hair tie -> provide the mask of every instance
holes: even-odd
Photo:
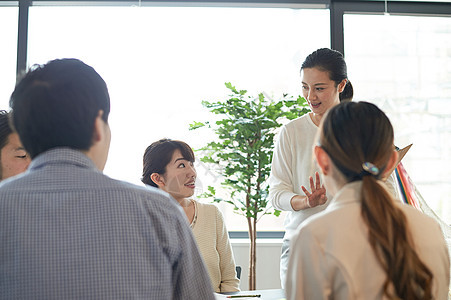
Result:
[[[373,164],[369,162],[364,162],[362,165],[363,170],[358,174],[352,177],[350,181],[348,182],[359,181],[357,180],[362,180],[364,176],[372,176],[376,178],[376,179],[380,179],[380,173],[381,173],[378,167],[377,167]]]
[[[379,175],[379,168],[378,168],[373,164],[369,162],[364,162],[362,165],[363,170],[370,174],[371,175],[375,176]]]

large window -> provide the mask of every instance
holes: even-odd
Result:
[[[0,7],[0,28],[3,28],[0,31],[0,80],[0,109],[8,110],[9,106],[9,98],[14,88],[15,83],[17,48],[17,30],[13,30],[17,28],[18,20],[18,7]]]
[[[303,58],[318,47],[330,47],[329,9],[194,7],[30,7],[28,63],[44,63],[54,58],[73,57],[81,59],[92,66],[103,76],[109,87],[112,103],[110,123],[112,131],[112,144],[105,173],[111,177],[139,184],[142,168],[142,156],[146,147],[152,142],[164,137],[186,141],[194,148],[202,147],[210,138],[188,130],[189,124],[194,121],[205,121],[212,117],[201,105],[201,100],[222,100],[228,93],[223,83],[230,82],[240,89],[246,89],[251,93],[265,92],[269,96],[278,97],[284,92],[295,96],[301,92],[299,70]],[[197,163],[199,193],[210,184],[219,185],[219,180],[203,164]],[[235,215],[226,204],[222,206],[229,230],[248,230],[244,217]],[[259,230],[283,230],[283,217],[264,216],[259,224]]]
[[[451,203],[448,198],[451,193],[451,36],[451,17],[439,17],[367,15],[347,14],[344,18],[345,53],[348,66],[348,75],[354,86],[356,99],[370,101],[382,108],[389,116],[395,128],[395,143],[402,148],[413,142],[412,148],[402,161],[411,178],[428,204],[447,224],[451,224]]]

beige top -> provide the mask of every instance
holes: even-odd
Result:
[[[226,292],[239,291],[239,280],[236,275],[235,263],[232,250],[227,231],[222,214],[216,206],[211,204],[200,203],[194,200],[195,208],[195,216],[192,225],[193,233],[200,251],[204,260],[206,266],[215,292]]]
[[[368,230],[361,216],[361,205],[360,200],[361,180],[346,185],[338,192],[326,210],[311,217],[300,226],[298,232],[292,239],[291,255],[289,260],[286,284],[287,300],[300,299],[333,299],[337,300],[374,299],[387,299],[383,294],[383,284],[386,278],[386,274],[378,262],[368,241]],[[431,218],[411,206],[397,203],[405,215],[417,253],[421,259],[433,274],[433,282],[432,291],[434,299],[447,299],[450,276],[450,261],[446,244],[439,225]]]

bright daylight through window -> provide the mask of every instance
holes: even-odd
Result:
[[[201,104],[202,100],[214,101],[225,99],[228,93],[223,83],[230,82],[239,89],[247,89],[251,95],[263,92],[274,99],[285,93],[295,96],[301,94],[299,69],[303,58],[318,47],[330,47],[329,9],[198,7],[31,7],[29,15],[29,64],[43,63],[55,58],[76,57],[93,66],[104,78],[110,89],[112,108],[110,123],[112,131],[112,145],[105,173],[111,177],[141,184],[142,158],[145,149],[152,142],[164,137],[183,140],[195,148],[199,148],[212,138],[187,130],[191,122],[208,120],[213,117]],[[235,214],[225,203],[221,205],[229,230],[247,231],[247,225],[244,218]],[[203,165],[197,162],[199,193],[210,184],[219,185],[220,180]],[[264,216],[259,223],[259,230],[283,230],[283,217]],[[316,24],[306,31],[306,24]]]
[[[0,31],[0,45],[1,43],[0,52],[0,83],[1,81],[0,90],[0,99],[1,109],[7,110],[9,106],[8,103],[9,98],[14,88],[16,75],[17,37],[17,30],[13,30],[17,27],[18,19],[18,7],[0,7],[0,26],[3,30]]]
[[[395,144],[400,147],[414,144],[403,160],[403,165],[423,198],[427,203],[444,222],[451,225],[451,204],[449,197],[451,190],[451,120],[451,73],[449,72],[451,64],[451,17],[439,17],[363,15],[344,15],[345,53],[348,66],[348,73],[355,89],[355,99],[369,101],[376,104],[388,114],[395,129]]]

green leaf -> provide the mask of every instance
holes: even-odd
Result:
[[[302,96],[295,97],[283,94],[281,98],[273,100],[259,92],[257,96],[249,95],[247,90],[237,88],[229,82],[225,82],[225,86],[230,91],[230,95],[222,100],[212,101],[202,101],[202,105],[211,113],[215,115],[214,121],[208,122],[194,122],[189,125],[191,130],[207,126],[213,130],[215,137],[210,141],[206,141],[205,145],[199,149],[198,156],[203,163],[214,165],[215,170],[219,169],[219,173],[221,180],[217,185],[222,187],[221,193],[210,185],[202,196],[210,198],[215,202],[224,202],[232,205],[234,211],[248,218],[258,220],[258,214],[272,214],[279,216],[281,212],[270,207],[268,196],[268,188],[267,181],[270,173],[276,132],[286,121],[302,116],[310,111],[307,103]],[[229,196],[223,196],[223,192],[228,192]]]
[[[216,191],[214,187],[212,186],[208,186],[207,190],[208,188],[208,190],[213,196],[216,195]]]
[[[205,123],[199,122],[194,121],[193,123],[189,124],[189,130],[194,130],[205,126]]]

